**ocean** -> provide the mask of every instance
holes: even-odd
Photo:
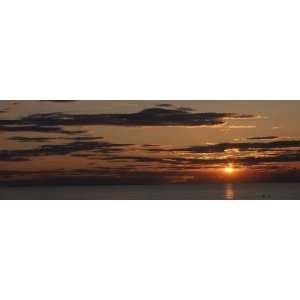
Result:
[[[142,185],[98,186],[74,186],[16,187],[0,187],[0,199],[15,200],[106,200],[172,200],[199,200],[206,199],[210,200],[219,199],[231,200],[258,199],[300,199],[300,183],[244,183],[234,184],[229,183],[225,184],[179,184],[157,185]]]

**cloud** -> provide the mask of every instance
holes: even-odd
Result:
[[[159,147],[162,145],[158,144],[143,144],[142,147],[147,147],[145,148],[150,147]]]
[[[69,135],[76,134],[81,134],[86,132],[81,130],[73,131],[66,130],[58,126],[45,126],[25,124],[26,125],[0,125],[0,132],[33,132],[56,133],[71,134]],[[0,120],[0,123],[4,123],[3,120]]]
[[[152,158],[153,162],[161,163],[168,164],[174,164],[178,167],[184,165],[196,165],[201,166],[218,165],[222,165],[230,162],[243,165],[250,165],[255,166],[261,164],[281,162],[295,162],[300,161],[300,140],[275,140],[277,141],[265,142],[229,143],[223,143],[208,145],[203,145],[179,148],[164,148],[160,147],[152,148],[145,147],[144,150],[150,153],[155,153],[160,154],[160,157]],[[145,158],[131,157],[126,157],[126,159],[137,161],[141,161]],[[207,156],[207,158],[201,157],[197,158],[196,154],[203,154]],[[228,152],[230,150],[235,150],[235,154]],[[114,158],[116,161],[118,158]]]
[[[37,142],[39,143],[51,141],[65,140],[80,141],[91,141],[96,140],[103,139],[103,137],[84,137],[86,136],[80,137],[82,136],[74,137],[27,137],[17,136],[14,136],[9,138],[9,140],[11,140],[21,142]]]
[[[246,165],[255,165],[263,163],[268,163],[283,162],[281,163],[290,162],[295,162],[300,161],[300,153],[290,153],[288,152],[280,155],[270,156],[251,157],[251,156],[243,158],[235,159],[233,159],[233,161]]]
[[[30,149],[10,150],[0,150],[0,161],[8,161],[25,160],[40,156],[66,155],[83,151],[85,152],[90,151],[97,153],[108,153],[116,151],[120,151],[124,147],[130,146],[130,144],[115,144],[106,142],[78,141],[65,144],[51,145],[43,145],[37,148]]]
[[[248,114],[226,113],[211,112],[205,113],[193,113],[187,108],[168,109],[155,107],[156,108],[149,108],[135,113],[121,114],[117,113],[109,114],[77,114],[55,113],[36,114],[28,116],[18,120],[0,120],[0,125],[5,127],[3,130],[9,126],[20,126],[20,128],[25,126],[32,127],[33,130],[37,130],[36,127],[41,127],[45,128],[54,127],[57,131],[59,126],[101,125],[126,126],[199,126],[213,126],[225,124],[225,119],[251,119],[256,117]]]
[[[11,140],[21,142],[45,142],[49,141],[53,139],[54,139],[56,138],[40,137],[24,137],[17,136],[13,137],[10,137],[9,140]]]
[[[268,176],[273,169],[283,173],[282,168],[274,168],[275,163],[277,167],[281,163],[300,162],[300,141],[279,141],[248,143],[223,143],[212,145],[202,145],[176,149],[164,149],[157,145],[153,148],[140,146],[145,151],[157,150],[160,156],[151,155],[130,153],[131,144],[117,144],[106,142],[84,141],[55,145],[44,145],[33,149],[11,150],[0,150],[0,161],[20,162],[29,160],[35,157],[61,155],[68,157],[73,156],[88,159],[84,165],[87,169],[63,169],[59,171],[37,171],[27,175],[22,171],[0,171],[2,178],[6,176],[13,176],[20,179],[7,179],[12,184],[23,184],[27,185],[52,184],[56,185],[63,184],[127,184],[171,182],[181,171],[184,176],[194,171],[199,181],[211,180],[204,175],[199,179],[202,169],[220,168],[230,162],[237,166],[249,166],[258,172],[264,170],[265,176],[269,180],[299,180],[300,176],[295,179],[290,171],[289,175]],[[229,149],[237,149],[250,151],[240,156],[227,156],[222,153]],[[97,165],[103,161],[107,162],[107,167]],[[203,157],[196,154],[207,153],[211,154]],[[91,162],[98,167],[91,167]],[[212,181],[219,180],[214,177]],[[112,162],[122,163],[121,165]]]
[[[264,151],[272,149],[291,148],[296,147],[300,147],[300,140],[279,140],[277,141],[268,142],[240,143],[222,143],[210,145],[204,145],[194,146],[182,148],[176,148],[165,150],[167,149],[151,149],[151,151],[177,151],[193,153],[216,153],[223,152],[230,149],[238,149],[241,151],[259,150]]]
[[[173,105],[171,104],[158,104],[155,106],[160,107],[165,107],[166,108],[173,107]]]
[[[151,157],[141,156],[116,156],[111,155],[106,157],[106,159],[110,160],[121,161],[127,161],[144,162],[153,162],[158,163],[156,162],[163,163],[168,162],[166,159],[162,158]]]
[[[281,162],[300,161],[300,140],[279,140],[268,142],[226,143],[222,143],[210,145],[198,145],[189,147],[177,148],[163,148],[159,145],[148,145],[140,146],[139,151],[146,151],[141,155],[122,155],[123,150],[130,151],[130,146],[137,146],[130,144],[119,144],[96,140],[103,137],[79,137],[77,138],[58,138],[62,140],[72,140],[72,142],[64,144],[48,144],[30,149],[4,150],[0,150],[0,161],[22,161],[34,158],[34,157],[58,155],[84,157],[88,159],[98,159],[106,161],[132,161],[142,163],[154,163],[180,166],[195,165],[204,166],[226,164],[228,161],[246,165],[276,162]],[[55,140],[57,138],[37,137],[16,137],[10,139],[21,142],[45,142]],[[240,155],[232,155],[227,151],[235,149],[246,154]],[[198,157],[194,154],[209,154],[209,157]],[[153,154],[160,154],[159,158]],[[150,156],[145,153],[154,153]],[[226,154],[225,158],[223,154]]]

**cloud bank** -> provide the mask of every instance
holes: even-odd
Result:
[[[252,119],[256,117],[249,114],[225,113],[212,112],[202,113],[194,113],[189,108],[181,107],[183,108],[170,109],[159,107],[145,109],[136,113],[120,114],[116,113],[110,114],[77,114],[55,113],[35,114],[16,120],[0,120],[0,130],[5,131],[29,130],[32,131],[52,131],[57,132],[65,130],[59,127],[63,126],[107,125],[118,126],[196,126],[215,126],[225,124],[225,119]]]

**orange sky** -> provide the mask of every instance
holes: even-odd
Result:
[[[19,182],[27,181],[31,184],[62,181],[68,183],[78,182],[89,183],[123,183],[182,182],[264,180],[298,180],[300,153],[299,123],[300,101],[68,101],[0,101],[0,174],[1,182]],[[228,173],[223,170],[231,163],[234,172]]]

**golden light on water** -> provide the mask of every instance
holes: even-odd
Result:
[[[224,194],[224,198],[227,200],[233,200],[235,197],[235,192],[233,184],[229,183],[230,184],[226,184],[225,187]]]

